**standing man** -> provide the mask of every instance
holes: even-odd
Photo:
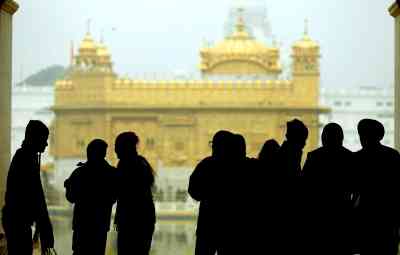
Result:
[[[116,200],[116,192],[115,187],[116,171],[114,167],[110,166],[105,159],[108,146],[106,142],[100,139],[95,139],[88,144],[87,149],[87,162],[78,164],[78,167],[64,183],[66,190],[66,197],[68,201],[74,204],[73,226],[73,242],[72,247],[74,255],[83,255],[90,254],[101,255],[105,255],[107,236],[110,226],[112,207]]]
[[[380,122],[370,119],[362,119],[358,125],[358,131],[362,149],[355,154],[357,177],[357,181],[354,185],[360,193],[359,205],[357,214],[359,227],[357,236],[361,238],[358,243],[361,254],[374,255],[396,255],[398,252],[400,221],[400,191],[398,184],[400,177],[400,156],[399,152],[389,147],[382,145],[381,142],[385,133],[384,127]]]
[[[341,126],[336,123],[329,123],[324,127],[321,138],[323,146],[309,153],[303,169],[303,184],[304,195],[303,199],[305,215],[303,218],[308,229],[307,234],[306,245],[308,254],[335,254],[352,255],[350,241],[352,204],[352,173],[354,169],[352,165],[353,157],[353,153],[343,146],[344,135]]]
[[[287,122],[286,139],[282,144],[277,154],[274,164],[275,169],[271,176],[275,181],[272,186],[273,192],[275,195],[274,208],[270,210],[276,216],[275,220],[271,222],[271,228],[275,233],[273,245],[277,247],[279,254],[292,254],[296,253],[300,254],[304,253],[305,242],[303,232],[304,228],[303,221],[304,212],[303,211],[301,177],[301,164],[303,151],[308,137],[308,129],[303,122],[297,119]]]
[[[229,181],[230,176],[228,171],[231,167],[232,154],[234,134],[228,131],[220,130],[214,136],[212,142],[212,155],[202,160],[196,167],[190,177],[189,183],[188,192],[193,199],[200,202],[199,213],[196,232],[196,240],[195,255],[213,255],[217,252],[219,254],[224,254],[226,249],[226,223],[226,199],[229,192],[226,185]]]
[[[49,215],[40,177],[40,158],[48,144],[49,131],[45,124],[37,120],[30,120],[26,128],[25,137],[21,147],[16,152],[13,158],[8,172],[7,183],[5,198],[5,205],[3,209],[2,221],[7,240],[8,250],[8,254],[13,255],[32,255],[33,251],[32,230],[34,223],[40,236],[41,245],[43,252],[54,247],[54,241],[53,230]]]

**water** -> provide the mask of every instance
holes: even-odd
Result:
[[[178,220],[176,221],[158,220],[157,222],[155,232],[153,236],[153,242],[150,254],[153,255],[185,255],[194,254],[195,240],[195,228],[196,222],[191,220],[187,221]],[[71,223],[71,219],[68,217],[53,217],[52,219],[55,237],[55,244],[58,254],[63,255],[72,254],[71,245],[72,236]],[[113,230],[111,230],[108,235],[107,248],[106,255],[112,255],[117,254],[116,249],[116,241],[117,233]]]

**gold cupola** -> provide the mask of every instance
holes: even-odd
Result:
[[[303,37],[298,41],[294,43],[293,48],[308,49],[319,49],[319,44],[315,41],[310,38],[308,31],[308,21],[306,18],[305,23],[305,27]]]
[[[308,31],[308,20],[305,20],[305,27],[303,37],[299,40],[293,44],[292,51],[292,56],[293,62],[292,71],[294,75],[315,74],[319,74],[320,62],[319,64],[320,54],[320,48],[319,44],[310,37]]]
[[[97,46],[94,40],[89,32],[88,31],[80,44],[79,49],[79,54],[82,55],[95,55],[97,50]]]
[[[231,35],[226,37],[224,40],[210,47],[206,46],[200,50],[201,61],[200,68],[203,74],[210,75],[276,75],[281,73],[281,67],[279,61],[280,56],[279,49],[275,47],[270,47],[258,41],[250,35],[246,29],[246,26],[241,15],[238,19],[235,29]]]

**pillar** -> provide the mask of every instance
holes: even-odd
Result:
[[[0,206],[3,207],[4,199],[5,183],[10,160],[11,140],[11,103],[12,71],[12,17],[18,8],[18,4],[11,0],[0,1],[0,3],[3,2],[0,7]]]
[[[395,99],[395,111],[394,115],[395,119],[395,145],[396,149],[400,150],[400,0],[396,0],[396,1],[389,9],[390,14],[395,18],[395,93],[394,91]]]

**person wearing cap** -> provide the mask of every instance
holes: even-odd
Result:
[[[357,127],[362,149],[355,153],[355,161],[356,179],[353,185],[359,193],[359,204],[357,208],[357,218],[358,228],[355,234],[355,242],[358,253],[365,254],[395,255],[398,253],[400,220],[400,191],[398,184],[400,177],[400,153],[394,149],[381,144],[385,134],[384,126],[379,121],[371,119],[364,119],[359,122]]]
[[[40,237],[42,250],[46,251],[54,247],[54,238],[52,225],[49,216],[46,202],[40,177],[40,155],[46,150],[49,131],[45,124],[38,120],[30,120],[26,128],[24,141],[13,157],[10,166],[7,179],[5,198],[5,205],[2,212],[2,221],[7,240],[8,254],[13,255],[31,255],[33,252],[32,227],[35,225]]]
[[[104,140],[98,139],[93,139],[87,147],[87,161],[83,163],[78,163],[78,168],[74,170],[69,178],[65,181],[64,186],[66,189],[66,197],[68,201],[74,205],[73,221],[72,225],[73,231],[73,239],[72,247],[74,255],[87,254],[94,254],[98,255],[105,254],[107,235],[110,228],[112,207],[116,200],[116,169],[109,164],[105,159],[108,145]]]

